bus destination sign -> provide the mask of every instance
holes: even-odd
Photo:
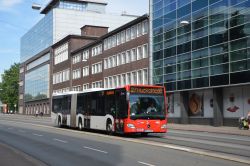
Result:
[[[147,94],[156,94],[160,95],[163,94],[163,88],[155,88],[141,87],[131,87],[130,90],[131,95],[132,93]]]

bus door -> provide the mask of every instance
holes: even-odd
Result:
[[[116,103],[115,101],[116,105],[116,113],[115,118],[117,123],[116,124],[116,131],[122,133],[124,132],[124,120],[127,118],[128,114],[128,106],[127,106],[128,104],[126,98],[126,90],[124,89],[120,89],[116,90],[115,94],[116,98],[115,96]]]
[[[84,111],[84,128],[90,129],[90,120],[91,106],[91,93],[86,93],[88,94],[84,94],[84,100],[86,104],[84,104],[84,108],[85,107],[84,109],[87,111]]]

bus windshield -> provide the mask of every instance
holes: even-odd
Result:
[[[137,119],[165,119],[165,111],[164,96],[162,95],[155,95],[149,94],[151,95],[145,94],[131,94],[130,97],[130,118],[134,120]]]

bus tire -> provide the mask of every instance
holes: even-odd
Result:
[[[112,135],[113,134],[112,127],[112,121],[109,119],[108,118],[106,125],[106,131],[108,135]]]
[[[62,117],[58,116],[58,124],[57,124],[59,128],[62,126],[61,118]]]
[[[83,128],[82,124],[82,120],[83,119],[79,118],[78,125],[78,129],[81,131]]]

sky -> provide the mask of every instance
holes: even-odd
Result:
[[[11,65],[20,61],[20,40],[23,35],[43,17],[39,11],[34,10],[33,11],[31,7],[33,3],[42,4],[40,5],[44,6],[51,0],[0,0],[0,75],[4,73],[4,69],[5,70],[9,69]],[[149,8],[149,4],[148,0],[105,0],[108,4],[106,8],[106,13],[114,13],[121,14],[124,10],[127,14],[142,15],[148,12]],[[1,82],[1,76],[0,79]]]

